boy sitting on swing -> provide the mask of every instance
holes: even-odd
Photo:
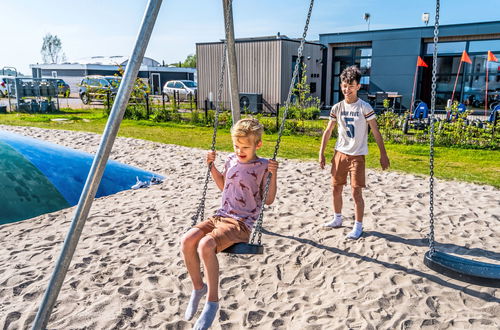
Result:
[[[208,166],[212,163],[211,174],[217,186],[222,192],[221,206],[217,211],[214,216],[196,225],[185,234],[181,242],[181,248],[185,264],[193,285],[193,291],[185,315],[185,320],[191,320],[196,312],[200,299],[208,292],[207,300],[202,312],[195,325],[194,329],[208,329],[211,325],[219,308],[218,297],[219,266],[216,254],[236,243],[249,241],[251,231],[255,222],[259,217],[268,170],[272,174],[268,194],[265,202],[266,206],[272,204],[276,196],[277,184],[276,180],[278,164],[275,160],[259,158],[255,153],[262,145],[263,126],[255,118],[245,118],[237,122],[231,129],[234,153],[228,156],[222,173],[218,171],[214,164],[216,155],[215,151],[208,152],[206,160]],[[203,282],[200,267],[200,258],[203,262],[207,284]]]

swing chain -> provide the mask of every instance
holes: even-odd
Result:
[[[431,98],[430,139],[430,176],[429,181],[430,213],[430,222],[429,243],[430,257],[435,253],[434,228],[434,137],[435,127],[434,123],[436,96],[436,89],[437,57],[438,40],[439,30],[439,19],[440,1],[436,0],[436,11],[434,31],[434,37],[433,41],[434,43],[433,58],[432,75]]]
[[[299,70],[300,65],[302,60],[302,56],[306,38],[311,16],[314,3],[314,0],[311,0],[304,29],[298,50],[298,54],[293,73],[285,105],[285,109],[282,116],[281,124],[279,128],[278,135],[272,160],[276,160],[280,145],[282,135],[290,104],[291,98]],[[250,243],[254,244],[255,238],[258,232],[258,245],[261,245],[263,215],[266,201],[269,191],[272,174],[268,173],[266,177],[266,185],[263,194],[261,206],[258,219],[253,232]]]
[[[218,84],[217,88],[216,107],[216,112],[214,118],[214,128],[212,138],[211,150],[215,151],[217,131],[218,127],[219,119],[219,115],[221,111],[222,95],[223,88],[224,84],[224,76],[226,63],[227,45],[227,38],[225,38],[222,52],[221,61]],[[195,226],[198,220],[198,219],[203,220],[204,218],[204,214],[206,197],[210,175],[213,164],[214,163],[210,163],[206,172],[203,190],[202,197],[198,206],[196,214],[192,218],[191,227]],[[229,9],[231,5],[232,0],[229,0],[228,4],[225,11],[226,21],[225,27],[226,37],[229,30],[229,21],[228,17],[229,13]]]

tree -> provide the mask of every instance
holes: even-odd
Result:
[[[43,63],[60,63],[61,61],[65,61],[65,55],[62,51],[62,45],[61,41],[57,35],[52,35],[49,33],[43,38],[43,42],[41,52]]]
[[[187,56],[187,58],[182,62],[174,63],[170,64],[171,66],[178,67],[192,68],[196,68],[197,62],[197,58],[196,54],[191,54]]]
[[[182,67],[195,68],[196,68],[197,64],[197,58],[196,54],[190,54],[192,55],[188,55],[186,59],[182,65]]]

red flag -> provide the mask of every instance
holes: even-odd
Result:
[[[496,62],[498,62],[498,60],[495,56],[491,51],[488,51],[488,54],[487,61]]]
[[[464,50],[462,54],[461,60],[462,62],[466,62],[470,64],[472,64],[472,62],[466,51]]]
[[[428,66],[423,59],[419,56],[418,55],[417,63],[417,67],[428,67]]]

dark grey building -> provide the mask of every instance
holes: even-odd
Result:
[[[327,47],[325,81],[326,88],[324,101],[326,105],[332,105],[343,98],[339,88],[339,75],[345,67],[355,64],[359,66],[363,75],[361,80],[363,93],[373,95],[376,91],[395,92],[402,95],[403,106],[407,108],[410,106],[417,56],[421,56],[430,67],[419,69],[416,93],[416,97],[430,104],[433,43],[433,26],[370,31],[320,34],[320,43]],[[462,63],[461,72],[456,86],[455,99],[480,108],[484,103],[486,83],[486,65],[488,65],[488,104],[500,98],[500,62],[487,62],[487,51],[492,51],[500,60],[500,21],[464,24],[446,25],[440,27],[439,34],[437,76],[437,106],[442,108],[451,96],[460,63],[461,55],[464,50],[469,54],[472,64]]]
[[[240,92],[240,104],[247,94],[258,95],[254,100],[261,103],[262,110],[274,111],[277,104],[283,104],[286,99],[291,81],[293,70],[298,57],[297,53],[300,41],[279,35],[277,36],[236,39],[235,44],[238,69],[238,81]],[[198,83],[198,98],[199,106],[203,108],[205,100],[216,101],[217,87],[223,49],[223,42],[213,42],[209,43],[196,43]],[[320,98],[322,89],[321,80],[321,75],[323,64],[323,45],[306,41],[303,54],[303,60],[306,65],[307,79],[313,96]],[[226,66],[222,99],[225,106],[229,107],[230,102],[227,70]]]
[[[33,78],[60,78],[66,81],[70,86],[71,92],[77,92],[78,85],[84,76],[91,75],[113,75],[118,74],[118,70],[120,66],[124,68],[128,61],[128,57],[116,56],[111,56],[107,57],[101,56],[94,56],[94,57],[83,59],[72,63],[56,64],[42,64],[30,65],[32,72]],[[160,94],[165,83],[170,80],[196,80],[196,69],[192,68],[164,67],[158,62],[150,58],[144,57],[143,61],[137,76],[147,81],[151,87],[152,93],[156,94]]]

